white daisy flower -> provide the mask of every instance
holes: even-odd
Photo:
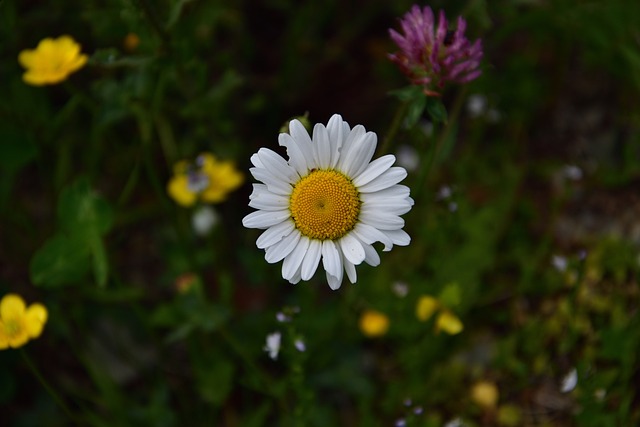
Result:
[[[265,260],[271,264],[283,260],[281,276],[293,284],[313,277],[321,259],[330,289],[339,289],[345,271],[350,283],[356,283],[356,266],[363,262],[376,267],[381,260],[372,243],[382,242],[387,252],[395,245],[405,246],[410,243],[410,236],[403,230],[404,220],[399,216],[408,212],[414,203],[409,196],[409,187],[397,184],[407,176],[405,168],[392,166],[396,159],[393,155],[386,155],[371,162],[377,143],[376,134],[359,125],[352,128],[337,114],[332,116],[327,125],[316,124],[311,138],[299,120],[292,120],[289,125],[290,133],[279,134],[279,145],[286,147],[289,160],[264,147],[251,157],[251,174],[263,184],[254,184],[249,206],[258,209],[243,219],[244,227],[267,230],[257,238],[257,247],[265,250]]]

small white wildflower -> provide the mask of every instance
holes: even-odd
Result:
[[[443,427],[464,427],[464,425],[461,418],[458,417],[458,418],[453,419],[446,423]]]
[[[273,332],[275,333],[268,334],[266,338],[266,344],[263,350],[268,352],[270,359],[276,360],[280,349],[281,341],[281,332]]]
[[[578,166],[572,165],[565,165],[562,170],[564,177],[571,180],[576,181],[580,180],[583,176],[583,172],[582,171]]]
[[[574,368],[566,374],[562,381],[561,386],[561,392],[566,393],[571,391],[577,386],[578,377],[576,368]]]
[[[193,229],[196,235],[203,237],[207,236],[219,221],[219,216],[216,211],[212,208],[208,206],[202,206],[195,211],[192,216],[191,220]]]
[[[277,322],[284,323],[291,321],[291,317],[287,315],[282,312],[278,312],[276,315]]]
[[[398,419],[395,423],[395,427],[405,427],[406,425],[406,420],[402,419]]]
[[[305,352],[306,350],[306,345],[304,341],[300,338],[298,338],[294,341],[294,345],[296,349],[300,352]]]
[[[486,96],[479,94],[470,95],[467,101],[466,106],[468,112],[471,117],[476,118],[484,114],[487,109],[488,105],[488,101]]]
[[[457,203],[452,201],[448,204],[448,208],[450,212],[456,212],[458,208],[458,204]]]
[[[419,415],[423,413],[423,408],[420,406],[418,406],[413,409],[413,413],[416,415]]]
[[[399,282],[394,282],[392,285],[392,290],[396,296],[402,298],[406,297],[409,291],[409,285],[404,282],[397,281]]]
[[[562,272],[566,271],[568,264],[567,260],[565,257],[558,255],[553,255],[551,261],[551,262],[553,266],[557,271]]]
[[[412,172],[417,170],[419,163],[419,157],[418,153],[416,149],[409,145],[404,144],[399,146],[396,153],[396,156],[398,164],[403,167],[407,170]]]
[[[452,191],[451,187],[447,186],[448,185],[443,185],[438,191],[436,196],[438,201],[439,200],[443,200],[447,199],[451,197],[453,192]]]

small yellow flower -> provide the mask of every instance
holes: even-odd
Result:
[[[23,75],[23,79],[25,83],[36,86],[40,86],[50,84],[55,84],[63,81],[72,73],[78,70],[84,66],[88,60],[88,56],[80,53],[81,47],[72,37],[64,35],[56,39],[48,38],[41,40],[35,50],[25,50],[21,51],[18,57],[19,62],[27,70]]]
[[[480,381],[472,386],[471,393],[471,399],[476,403],[482,407],[486,409],[490,409],[495,408],[499,398],[499,392],[497,386],[493,382],[485,381]]]
[[[0,302],[0,350],[5,349],[9,347],[16,348],[23,346],[30,339],[39,337],[47,320],[48,314],[46,309],[42,304],[36,303],[31,305],[27,308],[23,299],[19,296],[15,294],[6,294]]]
[[[130,32],[125,37],[123,41],[123,46],[126,52],[132,52],[136,50],[140,43],[140,39],[138,35],[134,33]]]
[[[441,303],[435,297],[424,295],[420,297],[416,306],[416,317],[421,321],[428,321],[438,310],[439,312],[435,321],[435,328],[436,332],[443,331],[450,335],[454,335],[460,333],[464,328],[461,320],[447,308],[443,307]]]
[[[360,316],[359,326],[363,334],[369,337],[375,337],[385,335],[389,327],[389,318],[383,313],[373,310],[367,310]]]
[[[438,301],[433,297],[425,295],[419,298],[416,308],[416,317],[421,321],[427,321],[434,313],[438,309],[439,305]]]
[[[188,207],[199,201],[206,203],[219,203],[225,200],[228,193],[234,190],[242,184],[244,177],[230,161],[219,161],[211,153],[204,153],[199,156],[193,164],[183,161],[178,162],[174,167],[174,175],[167,185],[168,194],[180,205]]]

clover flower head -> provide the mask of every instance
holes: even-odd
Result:
[[[384,251],[391,250],[394,244],[404,246],[409,244],[410,236],[402,230],[405,221],[400,217],[411,209],[413,201],[409,196],[409,187],[397,184],[408,175],[404,168],[392,166],[396,158],[391,154],[371,161],[377,142],[377,136],[359,125],[352,128],[337,114],[332,116],[327,125],[316,124],[311,137],[299,120],[290,121],[290,133],[280,133],[279,144],[287,148],[288,161],[273,151],[263,147],[250,158],[255,168],[249,169],[254,177],[263,183],[253,185],[249,206],[258,209],[243,219],[244,227],[266,230],[257,238],[257,247],[265,250],[265,260],[271,264],[283,260],[282,277],[292,283],[311,279],[321,260],[330,289],[339,289],[345,272],[352,284],[356,282],[356,266],[364,262],[376,267],[381,259],[372,244],[378,242],[384,243]]]
[[[174,175],[167,185],[168,194],[179,204],[185,207],[190,207],[199,201],[205,203],[219,203],[225,201],[228,193],[238,188],[244,181],[243,175],[237,170],[232,162],[219,160],[210,153],[203,153],[192,163],[181,161],[174,165]]]
[[[23,346],[31,339],[39,337],[47,320],[48,314],[46,309],[42,304],[36,303],[27,307],[23,299],[19,295],[13,294],[6,294],[0,302],[0,350],[8,348],[17,348]]]
[[[482,42],[478,39],[472,43],[465,37],[466,22],[462,17],[458,17],[456,30],[448,30],[448,23],[443,10],[439,12],[437,25],[434,14],[431,8],[426,6],[422,9],[415,4],[404,16],[400,22],[403,34],[392,29],[388,30],[391,38],[401,51],[388,55],[390,59],[397,64],[403,73],[407,75],[413,84],[424,86],[425,94],[431,96],[439,96],[446,82],[450,82],[462,84],[475,79],[481,74],[479,67],[483,55]]]
[[[51,38],[46,38],[40,41],[35,50],[28,49],[21,51],[18,57],[18,61],[27,70],[23,75],[23,81],[28,84],[38,86],[56,84],[65,80],[71,74],[77,71],[85,65],[88,59],[87,55],[81,54],[81,47],[74,39],[67,35],[63,35],[55,39]]]

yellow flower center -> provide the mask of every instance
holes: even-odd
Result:
[[[334,240],[343,236],[353,229],[359,216],[361,203],[358,192],[351,180],[341,173],[334,170],[313,170],[310,174],[302,178],[295,186],[290,197],[290,209],[295,225],[302,234],[313,239],[324,240],[329,239]]]

